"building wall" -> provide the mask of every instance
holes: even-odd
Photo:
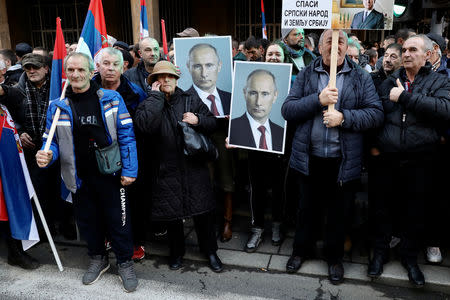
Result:
[[[204,0],[192,0],[191,16],[192,20],[192,27],[196,28],[201,35],[208,33],[219,35],[234,35],[234,22],[233,1],[213,0],[206,1]]]

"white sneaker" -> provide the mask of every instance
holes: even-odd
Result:
[[[397,237],[393,236],[392,236],[389,246],[391,247],[389,248],[394,248],[400,243],[401,239]]]
[[[255,252],[258,247],[262,241],[263,239],[263,237],[264,229],[255,227],[251,229],[251,233],[252,232],[247,242],[245,249],[246,252],[250,253]]]
[[[437,264],[442,262],[443,260],[441,252],[439,247],[427,247],[426,254],[426,258],[429,263],[433,263]]]

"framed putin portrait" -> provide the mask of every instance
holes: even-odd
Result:
[[[232,83],[232,59],[231,36],[208,36],[206,37],[184,38],[174,38],[174,55],[175,65],[179,67],[181,75],[178,81],[178,86],[185,91],[194,95],[197,94],[210,110],[217,118],[223,118],[230,114]]]
[[[233,77],[233,87],[231,105],[230,121],[228,134],[230,146],[252,150],[283,154],[285,150],[286,127],[286,123],[281,114],[281,107],[289,92],[292,68],[292,64],[276,63],[250,62],[235,61]]]

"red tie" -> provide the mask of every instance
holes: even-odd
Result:
[[[218,110],[216,106],[215,100],[215,96],[214,95],[210,95],[206,98],[211,101],[211,111],[214,115],[215,116],[219,116],[219,114]]]
[[[266,141],[265,133],[266,129],[262,124],[258,129],[261,133],[260,141],[259,144],[259,148],[262,149],[268,150],[267,144]]]

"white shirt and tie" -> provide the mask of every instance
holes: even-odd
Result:
[[[261,125],[261,124],[253,119],[251,115],[247,112],[246,111],[246,115],[249,121],[254,140],[256,147],[260,149],[264,149],[261,144],[262,140],[264,140],[263,136],[262,135],[264,131],[265,142],[266,144],[267,150],[272,151],[272,139],[270,126],[269,119],[267,119],[265,123]],[[260,127],[262,127],[263,125],[264,129]]]
[[[368,16],[372,11],[374,9],[370,10],[365,9],[363,14],[363,18],[362,22],[366,22],[365,21]]]
[[[224,116],[224,112],[220,97],[218,93],[217,88],[215,88],[213,93],[209,93],[205,92],[199,88],[194,84],[193,85],[193,86],[200,98],[207,106],[210,111],[214,113],[212,106],[213,100],[215,104],[217,109],[217,111],[219,116]],[[212,94],[213,98],[211,96]]]

